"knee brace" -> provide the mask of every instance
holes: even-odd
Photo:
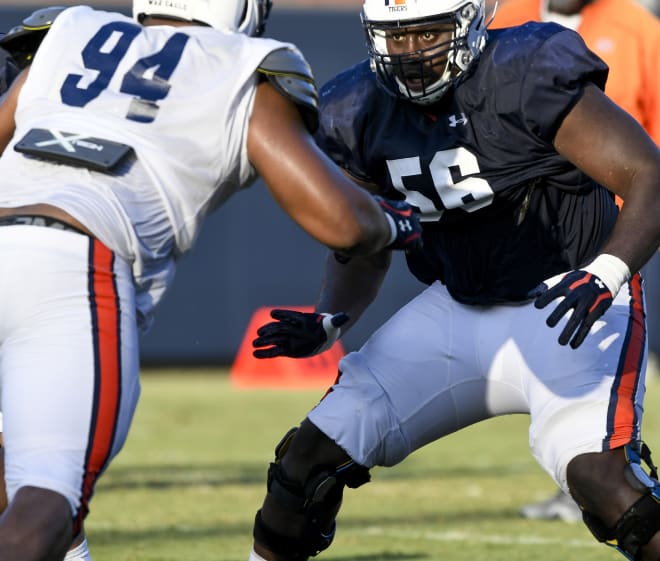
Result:
[[[583,511],[583,518],[586,525],[597,539],[615,548],[632,561],[639,561],[641,557],[641,550],[660,529],[660,486],[657,469],[652,462],[649,448],[643,442],[633,442],[625,446],[624,450],[627,463],[624,469],[624,474],[627,482],[644,495],[629,508],[612,528],[606,527],[599,518],[587,511]],[[642,460],[646,463],[650,471],[650,476],[641,466]]]
[[[302,516],[304,522],[300,535],[294,537],[281,535],[273,531],[262,517],[260,511],[256,514],[254,529],[255,540],[275,553],[291,559],[304,560],[328,548],[334,538],[335,526],[334,516],[341,503],[344,485],[355,489],[370,480],[369,469],[350,461],[339,466],[317,465],[311,468],[305,482],[301,484],[290,479],[281,466],[281,462],[297,429],[295,428],[289,431],[275,449],[275,461],[271,463],[268,472],[267,495],[287,511]],[[326,529],[331,518],[330,529]]]

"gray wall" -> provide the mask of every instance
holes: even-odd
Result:
[[[174,286],[164,299],[151,332],[141,338],[143,364],[227,364],[232,361],[254,310],[261,306],[313,305],[316,297],[326,251],[291,222],[270,198],[263,184],[259,183],[237,195],[209,219],[194,250],[181,260]],[[365,49],[357,11],[294,11],[275,7],[268,24],[268,36],[292,42],[301,48],[314,70],[317,81],[322,84],[338,71],[364,57]],[[379,324],[423,287],[406,272],[402,256],[398,255],[375,303],[343,341],[346,350],[356,349]],[[655,258],[654,272],[655,299],[649,306],[654,336],[659,339],[660,293],[660,259]],[[21,8],[0,8],[0,30],[7,30],[36,7],[27,5]],[[655,340],[654,348],[660,354],[660,341]]]

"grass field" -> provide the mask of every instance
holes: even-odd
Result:
[[[289,427],[297,424],[320,396],[318,391],[235,390],[224,373],[216,371],[183,370],[164,374],[146,372],[143,378],[143,392],[131,433],[125,447],[99,483],[86,526],[94,561],[246,561],[251,543],[252,519],[264,495],[266,468],[275,444]],[[527,417],[509,416],[475,426],[422,449],[394,469],[373,469],[371,483],[357,490],[347,490],[334,545],[318,558],[328,561],[394,561],[439,560],[464,561],[604,561],[624,559],[616,551],[596,543],[584,526],[557,522],[534,522],[520,519],[516,511],[522,504],[549,496],[556,488],[530,456],[527,446]],[[660,374],[649,379],[645,422],[646,440],[660,458]]]

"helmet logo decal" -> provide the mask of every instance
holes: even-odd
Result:
[[[407,7],[406,2],[408,0],[385,0],[385,5],[390,12],[400,12],[407,11]]]
[[[173,1],[169,0],[149,0],[148,3],[150,6],[171,8],[185,10],[189,9],[186,2]]]

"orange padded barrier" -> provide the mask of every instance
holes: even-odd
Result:
[[[316,356],[298,359],[285,357],[258,359],[253,356],[252,342],[257,336],[257,329],[263,325],[272,321],[270,311],[276,307],[260,307],[254,313],[249,323],[230,372],[230,380],[234,386],[242,388],[277,388],[300,389],[327,389],[333,384],[337,376],[339,360],[345,355],[341,341],[337,341],[330,349]],[[313,306],[280,306],[284,308],[305,312],[314,312]]]

